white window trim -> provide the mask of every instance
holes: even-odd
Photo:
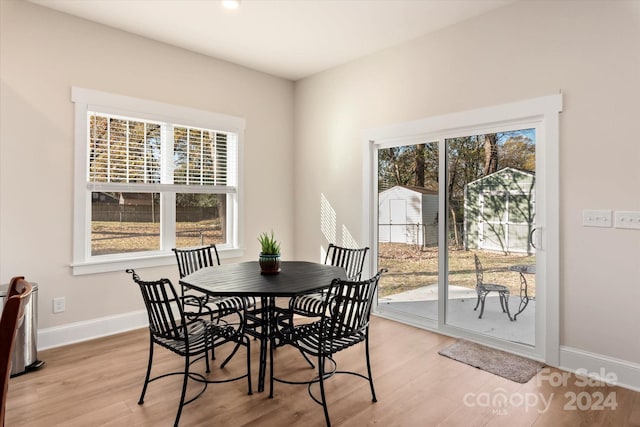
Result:
[[[88,156],[87,141],[87,111],[98,111],[103,113],[128,116],[144,119],[174,123],[186,126],[220,130],[237,135],[237,180],[237,190],[233,206],[227,206],[227,217],[231,222],[231,228],[228,235],[231,240],[229,244],[219,250],[222,259],[240,257],[244,254],[239,243],[243,241],[242,187],[243,149],[245,119],[238,117],[153,101],[77,87],[72,87],[71,98],[75,105],[74,190],[73,245],[73,260],[71,264],[73,275],[80,275],[122,270],[133,267],[138,268],[169,265],[175,262],[175,255],[169,250],[163,250],[124,254],[104,255],[95,258],[90,255],[91,200],[87,182],[87,160]],[[174,216],[173,212],[161,212],[165,215]]]
[[[377,241],[378,237],[377,222],[377,180],[371,178],[378,173],[375,153],[377,149],[400,145],[414,144],[418,141],[440,141],[439,152],[446,152],[444,142],[446,138],[521,129],[534,127],[536,131],[536,171],[545,171],[536,176],[536,193],[544,195],[543,202],[536,205],[536,219],[540,233],[536,233],[537,258],[543,259],[543,269],[538,269],[538,275],[546,285],[537,291],[537,309],[544,314],[536,317],[536,349],[530,352],[523,346],[498,340],[493,340],[477,334],[469,334],[472,339],[485,340],[495,347],[544,361],[553,366],[559,366],[559,147],[559,115],[563,107],[562,93],[489,107],[427,118],[363,131],[363,237],[372,249],[368,269],[373,270],[377,265]],[[439,321],[426,325],[413,323],[413,319],[401,319],[418,327],[424,327],[455,336],[461,332]],[[440,181],[440,216],[445,217],[444,189],[445,181]],[[446,301],[444,297],[444,286],[439,283],[439,312],[444,313]],[[444,252],[447,248],[440,248],[439,271],[446,271]],[[440,156],[440,173],[446,170],[446,156]],[[440,235],[444,235],[446,221],[440,221]]]

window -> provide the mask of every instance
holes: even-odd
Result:
[[[202,111],[83,89],[73,88],[72,95],[76,110],[75,205],[74,228],[74,275],[117,270],[130,266],[143,267],[174,263],[172,247],[215,243],[223,256],[240,255],[238,248],[240,211],[238,180],[239,151],[244,125],[243,119]]]

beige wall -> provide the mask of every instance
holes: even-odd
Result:
[[[259,232],[273,228],[282,242],[284,258],[294,258],[292,181],[293,83],[288,81],[129,34],[27,3],[1,0],[0,91],[0,282],[7,283],[11,276],[21,274],[39,284],[39,328],[44,329],[143,309],[139,293],[125,272],[71,276],[73,191],[73,105],[70,99],[72,85],[237,116],[246,118],[244,169],[245,259],[255,259],[259,250],[256,238]],[[155,278],[162,276],[177,278],[175,266],[141,271],[142,277]],[[66,312],[52,314],[52,298],[66,296]],[[272,159],[267,174],[262,169],[265,159]]]
[[[640,340],[636,331],[640,320],[640,231],[581,227],[582,209],[640,210],[640,107],[640,2],[531,2],[525,0],[405,44],[297,82],[295,89],[295,153],[296,245],[298,257],[316,259],[321,246],[328,244],[321,227],[321,197],[325,197],[335,211],[338,242],[345,228],[362,244],[362,130],[438,115],[564,92],[564,110],[561,116],[560,167],[560,239],[561,345],[580,350],[640,364]]]

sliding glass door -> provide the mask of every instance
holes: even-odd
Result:
[[[372,254],[372,269],[384,268],[388,270],[379,285],[376,314],[448,334],[468,338],[553,363],[558,358],[558,278],[557,169],[558,115],[562,97],[548,97],[498,107],[439,117],[368,131],[367,138],[369,156],[367,168],[372,178],[367,188]]]
[[[536,137],[535,129],[517,129],[502,132],[446,138],[447,168],[446,202],[447,206],[447,297],[446,324],[494,338],[531,346],[535,345],[535,275],[523,276],[517,269],[535,265],[535,245],[532,241],[535,228]]]
[[[379,283],[378,303],[382,308],[403,317],[415,317],[425,321],[438,322],[438,266],[440,237],[438,224],[439,218],[439,151],[438,142],[421,142],[378,149],[378,266],[388,270]]]

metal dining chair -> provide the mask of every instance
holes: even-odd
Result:
[[[347,279],[356,281],[361,279],[365,259],[369,248],[349,248],[337,246],[331,243],[327,249],[324,264],[342,267],[346,270]],[[291,299],[289,305],[290,315],[295,314],[308,317],[318,317],[322,316],[322,306],[326,296],[326,292],[321,292],[306,294]]]
[[[183,307],[183,301],[187,299],[199,299],[188,295],[183,297],[178,295],[169,279],[162,279],[154,281],[143,281],[133,269],[127,269],[134,281],[140,288],[148,316],[150,344],[147,370],[143,387],[138,404],[143,405],[148,385],[153,381],[170,376],[179,375],[183,376],[181,395],[174,424],[178,426],[183,407],[192,402],[202,395],[210,383],[224,383],[247,378],[248,386],[248,394],[252,395],[250,355],[250,341],[244,334],[245,323],[242,310],[235,313],[239,316],[235,322],[226,321],[222,322],[206,320],[201,317],[187,317]],[[192,364],[201,359],[205,359],[206,373],[210,372],[208,352],[228,342],[233,342],[246,347],[247,373],[236,377],[217,380],[209,380],[203,375],[191,370]],[[161,374],[151,378],[154,349],[154,344],[162,347],[184,358],[184,370]],[[189,379],[202,383],[204,387],[193,397],[186,401],[186,390]],[[225,362],[223,366],[235,354],[235,350]]]
[[[373,402],[377,402],[372,376],[369,346],[369,323],[371,310],[377,286],[381,275],[385,270],[380,270],[373,278],[362,281],[354,281],[334,279],[323,301],[321,318],[315,322],[292,325],[281,330],[283,345],[291,345],[306,355],[317,358],[317,377],[309,381],[292,381],[274,377],[273,355],[271,355],[271,367],[270,396],[273,396],[274,381],[289,384],[307,384],[308,392],[312,399],[323,407],[326,425],[331,425],[328,409],[324,382],[335,374],[347,374],[359,377],[368,381]],[[363,374],[358,372],[338,370],[334,356],[341,351],[363,342],[365,346],[366,367],[367,373]],[[320,397],[315,396],[311,389],[314,384],[319,384]],[[328,371],[325,368],[327,361],[331,367]]]
[[[197,304],[193,299],[186,303],[186,308],[189,315],[208,316],[212,319],[255,305],[255,301],[248,299],[244,299],[237,297],[213,297],[200,293],[196,294],[191,291],[200,300]],[[182,248],[174,248],[171,250],[175,253],[180,279],[203,268],[213,267],[221,265],[217,249],[215,244],[210,244],[205,246]],[[186,290],[184,286],[181,286],[181,295],[184,296]],[[192,309],[197,309],[197,311],[188,311]]]
[[[293,325],[293,316],[297,315],[312,318],[317,318],[323,316],[323,306],[328,290],[321,291],[297,296],[290,299],[288,309],[279,308],[280,315],[280,319],[278,323],[280,327],[285,327]],[[369,248],[350,248],[338,246],[332,243],[330,243],[323,264],[341,267],[345,270],[348,280],[356,281],[361,279],[365,259]],[[304,352],[301,353],[310,366],[314,367],[313,363]]]

